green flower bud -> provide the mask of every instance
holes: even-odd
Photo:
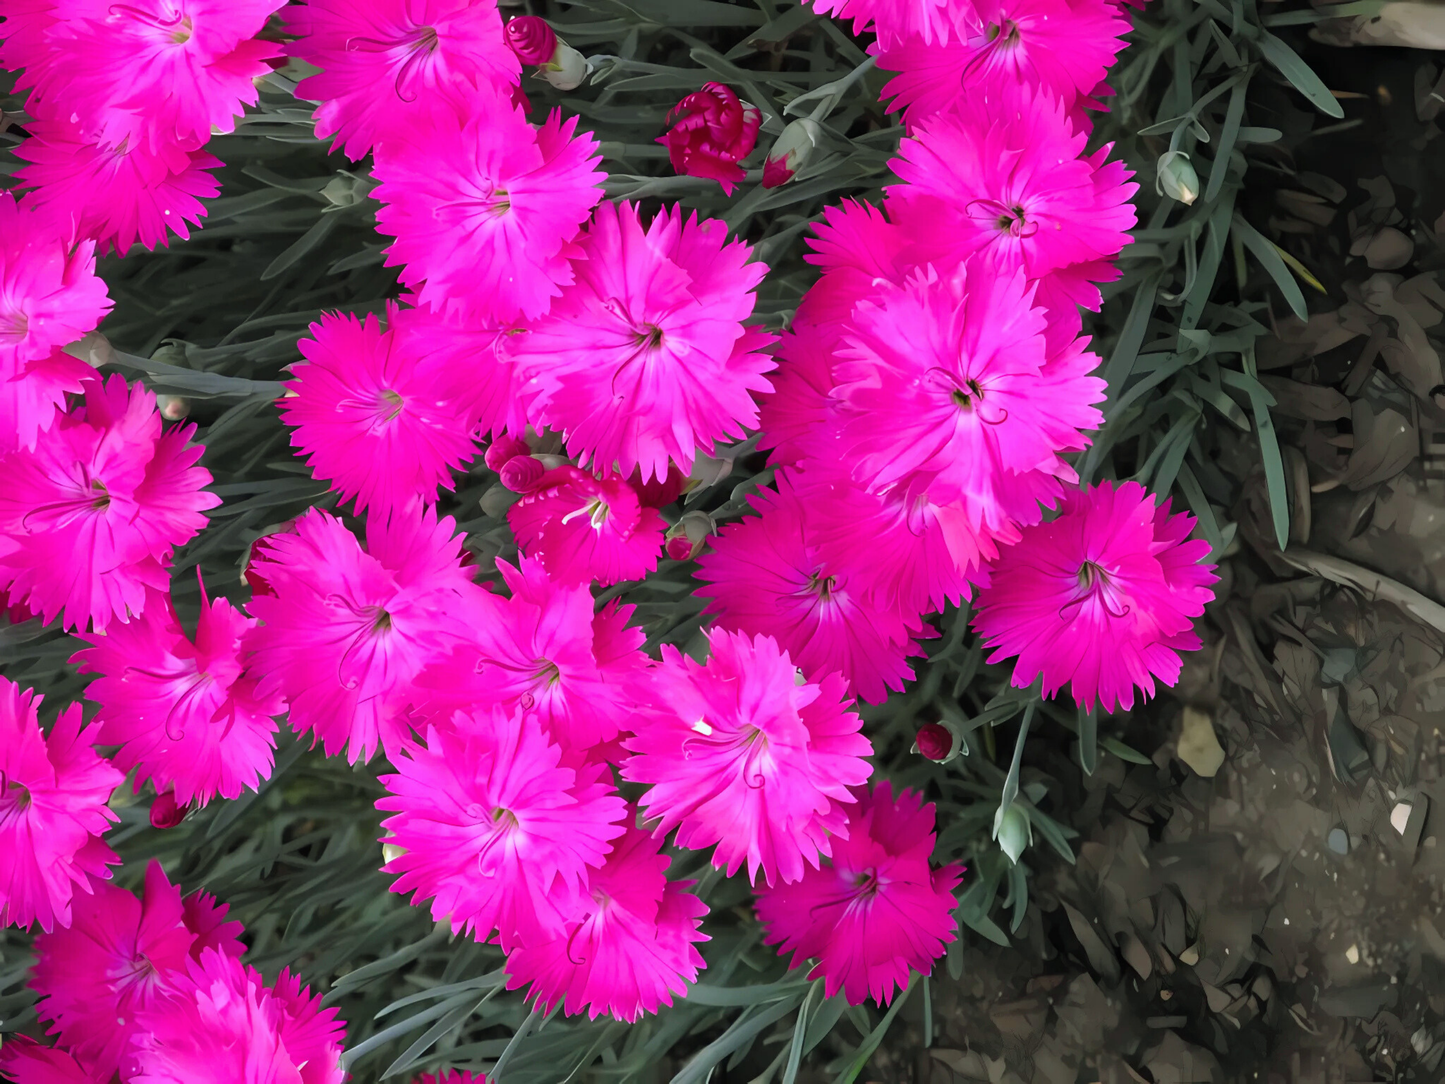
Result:
[[[993,828],[993,837],[1015,865],[1024,851],[1032,842],[1031,823],[1026,813],[1012,803],[1006,808],[1001,808],[996,815]]]
[[[1186,205],[1191,205],[1199,195],[1200,187],[1198,176],[1187,154],[1177,151],[1169,151],[1158,159],[1156,174],[1156,193],[1166,195]]]

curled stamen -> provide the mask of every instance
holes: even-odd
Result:
[[[566,943],[566,950],[567,959],[575,966],[580,966],[586,962],[586,958],[577,959],[573,957],[572,953],[574,941],[586,923],[585,922],[577,924],[570,934]]]
[[[183,13],[178,11],[168,19],[164,19],[153,13],[127,4],[117,3],[109,6],[108,13],[113,17],[121,17],[128,16],[147,25],[160,29],[170,29],[181,23],[184,17]]]

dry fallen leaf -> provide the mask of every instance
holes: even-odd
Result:
[[[1225,758],[1225,753],[1218,740],[1209,714],[1196,708],[1186,706],[1183,710],[1182,726],[1177,751],[1178,757],[1199,776],[1210,778],[1217,773]]]

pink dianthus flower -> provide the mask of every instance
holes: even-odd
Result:
[[[153,859],[147,868],[143,901],[128,891],[106,884],[96,884],[92,894],[75,899],[71,927],[38,936],[35,942],[36,959],[31,986],[42,996],[37,1009],[69,1052],[107,1079],[121,1067],[139,1013],[177,997],[174,982],[186,972],[189,960],[200,955],[196,932],[188,928],[180,890],[168,880],[160,864]],[[240,956],[239,923],[229,923],[229,944],[213,946],[230,956]]]
[[[548,573],[560,582],[583,583],[594,581],[604,586],[624,581],[639,580],[656,569],[666,525],[656,509],[642,506],[635,490],[622,478],[615,475],[597,475],[567,464],[546,473],[508,512],[508,520],[523,552],[541,561]]]
[[[1199,649],[1200,641],[1192,626],[1212,598],[1213,566],[1202,563],[1210,552],[1208,541],[1187,539],[1196,522],[1188,513],[1169,514],[1170,501],[1159,502],[1137,482],[1105,483],[1067,495],[1057,519],[1024,529],[1020,541],[1003,550],[990,569],[991,584],[980,591],[974,623],[992,652],[990,662],[1017,655],[1012,684],[1025,688],[1042,674],[1044,696],[1052,696],[1067,683],[1076,702],[1091,710],[1096,701],[1107,711],[1133,708],[1136,688],[1146,700],[1154,695],[1156,678],[1168,687],[1177,683],[1182,665],[1178,651]]]
[[[705,964],[694,945],[710,939],[698,929],[709,908],[687,889],[691,883],[666,880],[670,860],[659,852],[662,841],[631,825],[615,843],[602,866],[590,873],[587,893],[581,894],[565,917],[563,927],[544,939],[515,948],[508,956],[509,990],[531,984],[526,996],[544,1010],[563,1002],[567,1016],[587,1010],[590,1020],[604,1014],[631,1024],[683,994]]]
[[[434,112],[449,108],[448,96],[464,88],[476,89],[517,83],[521,67],[505,42],[496,0],[308,0],[285,9],[287,32],[298,37],[286,51],[324,70],[299,82],[296,96],[321,103],[315,113],[317,138],[335,137],[331,150],[343,147],[347,157],[358,161],[376,144],[427,120]]]
[[[40,208],[25,200],[18,204],[10,192],[0,192],[0,376],[9,379],[24,363],[49,357],[55,350],[93,331],[112,306],[105,283],[95,276],[94,242],[75,239],[69,219],[75,208]]]
[[[1086,353],[1081,364],[1049,367],[1044,314],[1032,306],[1032,290],[1025,288],[1022,271],[1000,274],[974,262],[943,278],[929,266],[912,275],[903,287],[883,286],[874,300],[858,304],[845,335],[834,396],[843,402],[843,442],[858,456],[854,476],[872,489],[916,479],[938,503],[961,499],[978,504],[985,518],[1002,504],[1009,476],[1043,468],[1060,475],[1069,471],[1058,454],[1088,446],[1082,431],[1101,425],[1102,415],[1093,405],[1105,396],[1104,381],[1086,374],[1097,358]]]
[[[345,1075],[340,1066],[339,1025],[334,1022],[335,1009],[322,1012],[298,990],[293,1000],[285,972],[278,984],[281,994],[264,988],[258,973],[217,950],[208,949],[188,962],[186,973],[176,978],[177,997],[140,1012],[132,1048],[135,1069],[127,1079],[132,1084],[340,1084]]]
[[[75,891],[90,892],[92,879],[109,878],[107,867],[120,860],[100,838],[118,818],[107,805],[113,791],[125,776],[93,751],[94,729],[82,729],[80,704],[73,703],[61,711],[49,734],[41,734],[36,711],[42,698],[0,677],[0,926],[39,924],[43,931],[70,925]]]
[[[575,135],[577,117],[563,121],[557,109],[536,129],[502,92],[489,86],[475,92],[457,108],[436,111],[378,149],[373,196],[383,204],[376,214],[379,233],[396,238],[387,251],[387,265],[402,264],[401,282],[415,289],[420,303],[435,309],[503,322],[542,314],[574,276],[570,260],[579,253],[573,239],[602,195],[597,141],[589,134]]]
[[[185,241],[190,235],[188,225],[199,226],[207,211],[200,200],[218,195],[221,183],[210,172],[224,163],[201,149],[187,150],[171,142],[151,148],[139,142],[108,149],[83,138],[78,124],[59,119],[39,119],[26,125],[29,137],[14,150],[17,156],[29,162],[14,173],[27,191],[25,203],[57,213],[75,214],[77,232],[96,241],[100,251],[123,255],[138,241],[150,251],[168,243],[168,231]]]
[[[824,996],[833,997],[841,988],[848,1003],[858,1005],[870,997],[886,1005],[907,983],[911,969],[926,975],[956,936],[954,889],[964,871],[955,864],[932,870],[929,860],[934,847],[934,806],[923,804],[917,791],[902,790],[895,801],[890,783],[882,781],[870,791],[857,787],[857,804],[850,809],[847,838],[835,841],[829,866],[807,872],[799,883],[757,889],[757,909],[769,944],[781,944],[780,953],[793,952],[792,969],[814,957],[817,961],[808,978],[824,978]]]
[[[961,74],[965,89],[1012,84],[1044,88],[1063,99],[1066,108],[1078,97],[1090,95],[1105,77],[1131,28],[1129,20],[1112,0],[971,0],[969,47],[972,52]]]
[[[824,563],[812,523],[813,518],[790,477],[779,476],[776,490],[762,490],[748,497],[758,514],[726,525],[700,559],[697,577],[706,583],[695,593],[710,600],[704,613],[715,614],[720,628],[774,637],[808,678],[817,682],[833,671],[841,672],[851,689],[864,701],[879,703],[914,675],[906,659],[923,651],[909,638],[933,634],[913,617],[882,606],[853,585],[849,567]],[[868,539],[859,537],[856,560],[868,560]]]
[[[354,499],[358,515],[369,507],[384,517],[417,504],[434,504],[438,488],[453,489],[452,473],[476,454],[469,386],[473,375],[444,352],[431,351],[423,327],[401,317],[401,309],[388,305],[388,327],[383,331],[375,315],[323,314],[298,345],[306,361],[293,366],[287,389],[295,393],[278,400],[283,419],[293,427],[292,445],[305,454],[316,478],[330,481],[345,502]]]
[[[407,733],[393,697],[406,695],[410,680],[435,657],[462,641],[466,633],[465,611],[478,588],[461,563],[461,540],[450,517],[438,520],[433,510],[368,517],[366,550],[338,518],[313,508],[296,522],[294,532],[272,535],[252,566],[275,594],[253,594],[250,608],[260,623],[246,635],[247,666],[261,677],[256,693],[263,699],[281,695],[289,702],[291,723],[298,732],[313,731],[329,756],[347,747],[349,761],[369,759],[380,743],[389,748]]]
[[[931,258],[952,263],[981,252],[1004,274],[1021,267],[1030,281],[1071,265],[1113,259],[1127,243],[1137,217],[1129,198],[1137,188],[1121,163],[1104,163],[1111,146],[1085,157],[1086,132],[1075,132],[1058,99],[1047,91],[1023,89],[997,96],[997,108],[955,111],[923,122],[900,146],[900,156],[890,164],[904,183],[887,188],[887,214]]]
[[[243,670],[241,639],[256,623],[223,598],[208,600],[202,584],[201,609],[194,640],[184,631],[169,595],[151,598],[140,616],[126,623],[112,623],[103,634],[80,635],[91,645],[70,658],[81,670],[101,675],[86,690],[86,698],[101,705],[95,718],[100,744],[121,746],[113,760],[123,771],[138,768],[136,786],[151,778],[159,791],[172,791],[179,805],[204,804],[217,795],[232,800],[271,774],[276,727],[273,717],[286,710],[280,695],[259,696],[256,676]]]
[[[728,242],[723,222],[686,217],[678,207],[664,208],[645,229],[633,203],[599,205],[581,245],[588,259],[577,266],[577,279],[518,346],[517,363],[535,399],[532,407],[539,421],[564,433],[568,451],[596,469],[615,468],[625,476],[640,466],[642,481],[667,475],[669,460],[690,471],[697,450],[710,455],[717,441],[742,437],[743,428],[756,426],[758,414],[752,394],[772,388],[763,374],[776,367],[764,351],[774,337],[742,323],[755,309],[753,290],[767,271],[744,242]]]
[[[152,151],[171,144],[197,150],[215,131],[230,132],[245,106],[258,102],[257,79],[271,71],[265,61],[281,54],[278,46],[255,38],[273,12],[283,6],[284,0],[136,0],[122,5],[105,0],[55,0],[55,23],[44,31],[41,52],[31,58],[19,86],[36,86],[30,100],[38,116],[77,117],[85,140],[110,148],[138,142]]]
[[[789,656],[771,636],[709,631],[710,657],[702,666],[667,644],[653,679],[655,701],[625,745],[634,754],[623,765],[625,779],[651,785],[641,800],[647,818],[661,817],[655,831],[660,835],[677,826],[677,845],[696,850],[716,845],[712,864],[732,876],[745,862],[750,880],[795,881],[830,850],[830,838],[846,831],[847,807],[853,799],[847,787],[867,781],[872,744],[861,733],[862,721],[845,699],[845,683],[837,673],[827,675],[816,683],[806,681]]]
[[[196,428],[192,424],[164,429],[153,393],[138,383],[131,388],[117,373],[103,382],[97,377],[84,381],[84,400],[54,422],[31,450],[21,449],[0,457],[0,565],[0,586],[51,622],[60,614],[67,629],[90,623],[97,632],[115,619],[142,612],[148,588],[164,592],[170,584],[166,570],[174,547],[189,541],[206,523],[204,512],[222,502],[202,488],[212,482],[210,472],[194,464],[204,449],[188,443]]]
[[[454,711],[490,704],[534,714],[563,750],[581,751],[611,740],[630,725],[638,684],[646,676],[650,662],[641,649],[644,631],[626,626],[636,608],[613,600],[594,613],[594,601],[588,584],[558,582],[535,560],[523,556],[516,567],[499,560],[496,564],[512,594],[509,599],[498,599],[488,615],[471,623],[468,642],[426,668],[414,682],[419,715],[446,724]]]
[[[391,793],[377,802],[378,809],[395,813],[382,822],[388,841],[403,851],[383,868],[398,876],[391,889],[401,894],[415,889],[414,904],[432,898],[432,917],[485,942],[495,931],[504,950],[550,934],[586,888],[589,870],[601,866],[611,844],[621,833],[626,803],[611,790],[605,766],[583,763],[575,767],[563,764],[563,753],[531,715],[494,708],[455,714],[447,725],[428,727],[425,746],[407,742],[393,758],[397,773],[380,777]]]

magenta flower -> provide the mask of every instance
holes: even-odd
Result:
[[[110,1078],[101,1076],[98,1070],[79,1061],[70,1053],[58,1048],[46,1047],[23,1035],[11,1033],[0,1050],[0,1072],[16,1084],[107,1084]]]
[[[278,46],[254,38],[285,0],[136,0],[121,5],[104,0],[58,0],[54,6],[55,23],[44,31],[42,49],[18,84],[36,87],[29,101],[41,117],[78,117],[84,139],[110,148],[137,143],[152,151],[170,145],[196,150],[216,131],[230,132],[246,106],[258,102],[256,80],[271,70],[265,61],[281,54]]]
[[[522,498],[508,510],[508,520],[523,552],[541,561],[551,576],[560,582],[610,584],[641,579],[656,569],[666,525],[656,509],[642,506],[635,490],[622,477],[604,474],[600,476],[567,464],[543,474]]]
[[[910,492],[905,486],[892,486],[875,493],[857,484],[843,468],[827,460],[809,460],[794,478],[805,505],[814,513],[813,532],[822,561],[830,567],[845,569],[849,582],[881,609],[890,609],[905,615],[921,615],[959,604],[970,595],[966,576],[977,567],[977,560],[960,563],[955,558],[944,522],[951,512],[932,503],[925,492]]]
[[[374,313],[359,320],[348,314],[323,314],[298,345],[306,361],[292,367],[294,379],[285,385],[293,394],[278,401],[284,421],[293,426],[292,445],[305,454],[316,478],[331,482],[346,502],[354,499],[357,514],[371,507],[380,515],[394,514],[419,503],[434,504],[438,488],[453,489],[452,473],[476,455],[470,386],[473,375],[444,351],[429,350],[425,335],[406,333],[419,325],[401,320],[398,308],[388,305],[388,329],[382,330]]]
[[[202,606],[194,640],[183,630],[169,595],[152,597],[139,617],[125,623],[112,623],[103,634],[80,635],[91,645],[71,657],[81,672],[101,675],[86,690],[86,698],[100,705],[98,742],[121,747],[113,760],[122,771],[137,767],[136,786],[150,779],[180,805],[204,804],[217,795],[234,800],[245,786],[253,790],[272,770],[276,725],[272,717],[285,711],[284,699],[274,693],[261,697],[255,675],[244,671],[241,659],[242,638],[256,623],[223,598],[208,600],[202,584]]]
[[[684,97],[669,114],[670,130],[656,141],[668,148],[671,165],[678,174],[717,180],[727,196],[746,175],[739,162],[754,149],[763,116],[756,106],[741,101],[727,85],[709,81],[699,90]]]
[[[346,747],[350,762],[371,758],[379,743],[390,749],[408,732],[397,700],[406,697],[410,680],[431,660],[462,641],[466,634],[465,613],[478,589],[461,563],[461,540],[450,517],[438,520],[433,510],[368,518],[365,550],[338,519],[313,507],[296,522],[294,532],[273,535],[251,565],[275,594],[254,594],[249,607],[261,624],[246,634],[247,667],[260,676],[259,697],[284,696],[290,705],[290,721],[297,732],[313,731],[329,756]]]
[[[296,96],[321,103],[315,113],[317,137],[324,139],[336,136],[331,150],[341,147],[350,159],[361,160],[375,145],[427,121],[450,106],[450,98],[457,93],[518,83],[521,68],[504,41],[502,23],[494,0],[310,0],[285,9],[287,31],[298,38],[287,47],[287,52],[324,70],[299,82]]]
[[[1044,696],[1052,696],[1067,683],[1076,702],[1091,710],[1096,701],[1107,711],[1132,708],[1137,688],[1146,700],[1154,695],[1156,678],[1168,687],[1177,683],[1182,665],[1178,651],[1199,649],[1200,641],[1192,626],[1213,596],[1214,566],[1202,563],[1211,550],[1206,540],[1187,539],[1196,522],[1188,513],[1170,514],[1168,500],[1161,504],[1137,482],[1105,483],[1067,495],[1057,519],[1025,529],[1019,542],[1003,550],[990,569],[990,585],[980,590],[974,623],[992,652],[990,662],[1018,655],[1012,684],[1025,688],[1042,674]]]
[[[1002,503],[1009,476],[1043,468],[1062,476],[1067,470],[1058,453],[1087,446],[1082,430],[1097,428],[1103,416],[1092,404],[1105,398],[1105,385],[1082,365],[1048,366],[1044,313],[1034,308],[1021,271],[1001,275],[974,262],[944,279],[930,266],[914,274],[903,287],[881,287],[875,299],[856,306],[837,368],[839,383],[833,394],[843,402],[843,442],[858,456],[854,476],[873,489],[904,482],[926,485],[930,498],[939,503],[961,499],[979,505],[985,517]]]
[[[73,342],[94,329],[112,306],[105,283],[95,276],[94,243],[74,238],[69,218],[74,208],[54,209],[37,208],[28,201],[18,204],[9,192],[0,192],[0,377],[10,380],[24,363],[49,357],[55,349]]]
[[[65,408],[67,394],[79,394],[83,389],[83,380],[94,377],[93,367],[57,348],[47,356],[8,366],[0,360],[0,456],[20,449],[34,451],[41,433],[48,430]]]
[[[590,873],[588,890],[565,916],[565,926],[549,937],[517,947],[508,954],[509,990],[531,984],[525,998],[544,1010],[563,1002],[567,1016],[587,1010],[590,1020],[604,1014],[631,1024],[683,994],[705,964],[694,945],[709,939],[699,928],[708,906],[686,889],[692,882],[670,882],[665,876],[670,860],[658,852],[662,841],[633,826],[615,842],[602,867]]]
[[[662,665],[654,671],[655,699],[624,746],[634,754],[623,764],[624,779],[652,785],[641,800],[647,819],[660,818],[655,830],[660,836],[677,826],[676,845],[696,850],[716,845],[712,862],[730,876],[746,863],[750,881],[794,881],[830,851],[830,837],[846,831],[847,807],[853,799],[847,787],[867,781],[872,744],[860,733],[862,722],[845,698],[845,684],[838,674],[829,674],[816,683],[807,682],[773,637],[709,631],[710,657],[703,666],[664,644]]]
[[[41,732],[36,711],[43,698],[0,677],[0,926],[28,927],[36,921],[45,932],[71,924],[71,902],[77,891],[91,892],[91,879],[109,878],[107,867],[120,860],[100,838],[117,819],[106,803],[125,776],[93,751],[94,729],[82,730],[80,705],[74,703],[63,709],[47,735]]]
[[[604,765],[563,763],[563,752],[530,715],[495,708],[454,715],[449,725],[428,727],[425,746],[407,742],[393,759],[397,772],[380,778],[391,793],[377,802],[378,809],[395,813],[382,822],[389,842],[403,851],[383,868],[397,875],[392,892],[414,891],[413,904],[432,898],[432,917],[485,942],[495,931],[504,950],[550,935],[587,889],[589,870],[601,866],[613,840],[621,835],[625,804],[612,790]]]
[[[0,490],[0,585],[50,623],[59,614],[66,629],[89,624],[97,631],[144,608],[147,588],[163,592],[170,586],[166,570],[173,548],[190,540],[206,523],[204,512],[222,502],[202,488],[211,482],[209,471],[194,465],[204,449],[188,444],[194,424],[163,430],[154,394],[139,384],[128,388],[123,377],[114,374],[102,384],[98,377],[84,381],[84,401],[54,422],[32,450],[22,449],[0,457],[0,474],[7,482]]]
[[[71,927],[40,935],[35,942],[36,959],[31,986],[42,996],[37,1008],[42,1018],[52,1022],[50,1030],[71,1053],[106,1080],[120,1068],[140,1013],[177,997],[175,981],[185,974],[189,961],[200,954],[196,933],[187,927],[181,892],[167,878],[158,861],[152,860],[147,868],[143,901],[128,891],[106,884],[96,884],[91,895],[76,898]],[[229,955],[240,956],[242,949],[232,925]]]
[[[139,142],[109,149],[83,139],[79,125],[58,119],[33,121],[26,126],[30,136],[14,150],[17,156],[29,162],[14,173],[28,191],[25,203],[55,213],[75,214],[78,234],[94,239],[101,252],[113,251],[122,256],[138,241],[149,250],[168,244],[168,232],[188,240],[188,225],[199,226],[207,211],[200,201],[218,194],[221,183],[207,171],[220,167],[223,162],[202,150],[186,150],[172,142],[150,148]]]
[[[467,434],[524,434],[529,426],[513,355],[529,331],[522,320],[499,323],[468,319],[460,313],[443,314],[427,308],[405,308],[398,310],[390,326],[407,353],[426,359],[428,367],[461,377],[453,383],[459,390]],[[403,300],[416,300],[408,295]]]
[[[841,988],[848,1003],[856,1005],[870,997],[885,1005],[907,984],[910,970],[926,974],[956,936],[954,889],[964,870],[955,864],[932,870],[928,861],[934,848],[934,807],[912,790],[902,790],[895,801],[890,784],[885,779],[870,791],[857,787],[857,804],[851,808],[847,836],[834,842],[830,866],[806,872],[801,882],[757,889],[757,914],[766,928],[765,943],[781,945],[780,953],[793,952],[790,968],[817,959],[809,978],[823,977],[825,995],[832,998]]]
[[[479,89],[458,109],[436,111],[379,148],[373,174],[380,183],[372,195],[383,204],[377,213],[378,231],[396,239],[388,249],[388,265],[402,264],[401,278],[427,307],[500,322],[540,316],[573,278],[574,238],[602,195],[597,142],[589,135],[574,136],[577,117],[563,121],[557,109],[535,130],[499,88]]]
[[[444,725],[455,711],[488,705],[532,714],[564,750],[581,751],[614,739],[620,730],[629,729],[639,683],[645,680],[650,662],[641,649],[644,631],[626,626],[635,608],[612,601],[594,613],[594,601],[588,585],[555,581],[537,560],[522,557],[516,568],[501,560],[495,562],[511,593],[511,599],[500,599],[470,623],[470,641],[423,670],[414,683],[418,715]]]
[[[888,216],[939,260],[962,260],[981,251],[1004,273],[1022,267],[1030,281],[1071,265],[1115,258],[1126,244],[1137,217],[1129,199],[1137,188],[1121,163],[1102,163],[1109,147],[1090,157],[1083,156],[1087,133],[1074,131],[1058,100],[1047,92],[1022,90],[1002,97],[1001,110],[957,111],[925,121],[900,147],[900,157],[890,164],[905,183],[888,187]]]
[[[587,259],[577,266],[577,280],[518,345],[517,364],[535,398],[532,409],[540,422],[565,434],[568,451],[596,469],[615,469],[624,477],[640,466],[643,482],[668,474],[669,459],[688,472],[698,450],[710,455],[717,441],[738,438],[758,421],[752,393],[772,388],[763,374],[775,367],[764,351],[773,341],[772,336],[743,324],[755,307],[754,289],[767,271],[744,242],[727,242],[724,223],[686,218],[678,207],[664,208],[644,230],[634,204],[601,204],[581,245]]]
[[[954,11],[965,6],[958,0],[812,0],[813,9],[843,20],[851,19],[855,36],[871,29],[876,33],[879,44],[885,46],[909,36],[916,36],[926,44],[944,44],[949,38]]]
[[[714,541],[712,551],[700,556],[697,577],[706,584],[695,593],[710,600],[703,613],[716,615],[720,628],[773,637],[809,679],[819,681],[832,672],[840,672],[853,692],[866,702],[879,703],[914,675],[906,659],[923,652],[910,638],[933,634],[915,618],[880,606],[850,582],[847,568],[824,564],[812,523],[813,517],[787,474],[778,477],[776,491],[762,490],[748,497],[758,514],[726,525]],[[856,539],[865,560],[869,540],[860,536]]]
[[[289,978],[284,971],[276,993],[263,987],[258,972],[215,950],[209,948],[188,963],[186,973],[176,978],[177,997],[160,1002],[139,1014],[132,1050],[135,1071],[126,1079],[133,1084],[340,1084],[345,1075],[340,1066],[339,1025],[334,1022],[335,1009],[322,1012],[300,992],[291,999]]]

